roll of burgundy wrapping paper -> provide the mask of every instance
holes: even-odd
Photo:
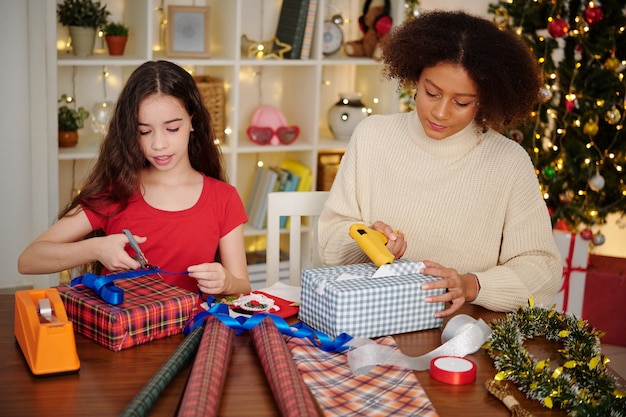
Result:
[[[295,363],[283,337],[270,318],[265,318],[262,322],[250,330],[251,336],[261,363],[280,412],[283,417],[319,416],[315,401],[296,368]]]
[[[181,401],[177,417],[210,417],[217,416],[222,392],[228,371],[228,366],[233,348],[236,330],[230,328],[214,316],[210,314],[204,324],[204,331]]]

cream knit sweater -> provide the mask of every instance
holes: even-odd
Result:
[[[473,124],[462,131],[443,140],[434,140],[426,136],[415,112],[390,115],[372,115],[358,125],[348,145],[319,224],[320,249],[325,265],[335,265],[368,262],[368,258],[348,234],[349,226],[357,221],[369,226],[378,219],[405,233],[408,247],[404,257],[415,261],[430,260],[455,269],[462,274],[473,271],[479,277],[482,288],[474,303],[496,311],[511,311],[528,304],[528,297],[533,296],[537,304],[550,306],[562,275],[561,259],[553,238],[548,211],[540,193],[535,171],[528,155],[519,144],[491,130],[484,134],[477,133]]]

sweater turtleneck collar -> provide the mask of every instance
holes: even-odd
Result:
[[[480,142],[481,136],[475,123],[473,122],[460,131],[444,139],[433,139],[427,136],[415,112],[407,113],[408,121],[408,128],[413,142],[424,151],[437,158],[446,159],[454,159],[463,156],[473,149]]]

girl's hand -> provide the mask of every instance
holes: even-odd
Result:
[[[421,272],[424,274],[442,278],[441,280],[425,283],[421,286],[423,290],[439,289],[444,288],[448,290],[444,293],[439,295],[425,297],[425,301],[430,303],[437,302],[448,302],[452,304],[445,310],[435,313],[435,317],[444,317],[449,316],[456,312],[466,302],[473,301],[477,295],[476,282],[472,274],[460,275],[455,269],[443,267],[442,265],[427,260],[424,261],[425,267]]]
[[[120,233],[97,238],[99,243],[98,254],[98,259],[108,271],[116,272],[141,268],[141,264],[127,253],[125,249],[129,242],[127,237],[124,234]],[[146,241],[148,237],[143,237],[135,236],[135,240],[140,244]]]
[[[228,284],[229,280],[226,269],[222,265],[221,263],[205,263],[191,266],[186,270],[189,272],[189,276],[197,280],[198,287],[203,293],[210,294],[222,294],[228,292]]]
[[[391,252],[394,256],[395,259],[400,259],[404,254],[406,250],[407,246],[407,242],[403,233],[399,231],[393,229],[392,227],[381,221],[377,221],[372,224],[371,229],[376,230],[384,234],[388,239],[386,246]]]

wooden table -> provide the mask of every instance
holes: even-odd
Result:
[[[76,335],[77,350],[81,363],[80,372],[72,374],[34,377],[31,373],[14,336],[14,295],[0,295],[0,416],[40,417],[71,416],[90,417],[119,415],[144,385],[169,357],[183,339],[181,334],[118,352],[111,351],[80,335]],[[245,332],[237,336],[219,411],[219,416],[274,417],[279,415],[249,335]],[[467,356],[477,364],[478,376],[474,383],[458,386],[444,384],[430,377],[426,370],[415,373],[441,417],[464,416],[510,416],[510,412],[484,388],[484,382],[494,376],[495,371],[485,350]],[[402,352],[412,356],[422,355],[439,346],[442,328],[395,336]],[[188,366],[167,388],[152,409],[151,416],[174,416],[190,369]],[[567,416],[564,412],[547,410],[536,402],[528,400],[518,392],[515,397],[535,416]],[[476,306],[465,305],[461,312],[488,322],[501,315]],[[542,338],[532,342],[531,353],[556,357],[556,347]]]

